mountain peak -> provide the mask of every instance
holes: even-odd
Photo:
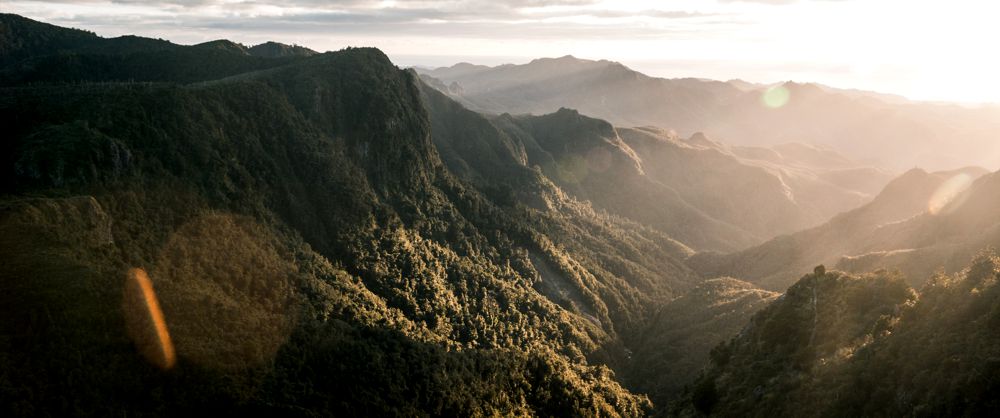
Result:
[[[707,135],[703,132],[699,131],[700,132],[696,132],[689,137],[686,142],[690,144],[713,148],[720,148],[721,144],[713,140]]]
[[[243,54],[248,54],[248,50],[246,46],[226,39],[220,39],[194,45],[194,47],[200,48],[213,49],[238,53]]]
[[[826,92],[815,83],[802,83],[789,80],[781,84],[781,86],[787,89],[792,93],[800,96],[804,94],[812,95],[815,94],[822,94]]]
[[[578,116],[581,114],[575,109],[565,107],[561,107],[555,112],[557,115],[564,116]]]
[[[537,64],[552,63],[556,64],[585,63],[592,63],[597,61],[586,60],[578,58],[572,55],[564,55],[564,56],[552,58],[551,57],[541,58],[537,58],[530,61],[527,65]]]
[[[306,57],[316,55],[317,52],[308,48],[297,45],[289,45],[271,41],[267,42],[250,47],[247,51],[250,55],[271,58],[294,56]]]

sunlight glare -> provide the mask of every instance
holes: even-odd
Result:
[[[127,330],[142,355],[153,364],[163,369],[171,369],[177,360],[173,344],[161,309],[150,279],[145,271],[139,267],[128,270],[125,287],[124,304]]]
[[[944,182],[934,193],[928,203],[928,211],[933,215],[938,215],[951,212],[956,208],[961,205],[961,202],[955,199],[962,197],[963,193],[973,182],[973,178],[969,175],[964,173],[960,173]]]
[[[785,87],[780,85],[769,88],[762,93],[761,100],[765,107],[773,109],[781,108],[787,104],[790,98],[790,91]]]

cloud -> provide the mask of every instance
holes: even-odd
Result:
[[[382,6],[385,2],[378,0],[297,0],[275,1],[249,0],[238,1],[214,0],[163,0],[156,2],[141,0],[109,0],[113,3],[118,4],[143,5],[153,5],[157,4],[195,8],[208,6],[223,7],[259,6],[263,5],[293,8],[328,9],[357,8],[371,9]],[[406,7],[414,5],[418,8],[447,8],[459,5],[493,6],[493,8],[502,8],[513,9],[535,7],[566,6],[585,6],[597,4],[599,0],[500,0],[496,1],[470,0],[449,1],[445,0],[397,0],[392,2],[397,7]],[[30,0],[45,3],[94,3],[102,0],[61,0],[57,1],[43,0]]]
[[[360,37],[369,35],[530,39],[546,39],[565,37],[576,39],[630,38],[645,39],[667,36],[688,36],[699,29],[693,25],[733,23],[732,17],[721,14],[681,10],[648,9],[635,11],[615,9],[593,0],[542,1],[538,0],[474,0],[454,1],[432,0],[399,0],[392,2],[365,0],[287,0],[280,2],[253,0],[234,2],[222,0],[164,0],[159,3],[135,0],[62,0],[49,2],[31,1],[27,3],[52,6],[52,15],[37,17],[55,23],[87,28],[140,28],[144,30],[160,27],[243,33],[311,33],[329,35],[345,34]],[[79,5],[68,14],[59,5]],[[118,9],[120,4],[128,9]]]
[[[784,4],[791,4],[796,3],[800,0],[716,0],[722,3],[756,3],[777,5]]]
[[[809,1],[816,2],[840,2],[851,1],[849,0],[716,0],[722,3],[754,3],[774,5],[785,5],[792,4]]]
[[[360,0],[292,0],[276,1],[254,0],[163,0],[157,1],[135,0],[14,0],[15,3],[42,5],[57,11],[61,5],[120,5],[138,7],[152,11],[159,15],[174,13],[179,19],[189,16],[230,17],[246,13],[256,16],[270,14],[285,16],[300,14],[305,15],[340,14],[344,16],[357,16],[367,22],[371,18],[382,18],[392,21],[407,17],[414,19],[444,19],[452,21],[460,21],[473,19],[498,21],[527,19],[533,17],[587,16],[607,18],[638,16],[650,18],[679,18],[703,16],[703,14],[689,11],[652,9],[636,11],[626,11],[602,6],[598,0],[401,0],[392,1]],[[84,17],[85,13],[79,12],[77,16]]]

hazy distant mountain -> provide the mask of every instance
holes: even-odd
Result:
[[[624,141],[642,162],[645,174],[659,183],[668,185],[679,193],[685,201],[712,217],[737,226],[763,239],[817,225],[838,213],[855,208],[868,201],[891,177],[887,172],[862,166],[833,152],[797,144],[786,144],[770,148],[727,147],[700,133],[683,140],[656,128],[618,129]]]
[[[871,203],[836,216],[824,225],[774,239],[755,247],[731,254],[701,253],[691,257],[687,263],[706,276],[731,276],[750,281],[768,289],[781,290],[791,284],[801,272],[816,264],[836,265],[847,270],[862,272],[884,267],[901,268],[913,285],[919,285],[940,266],[954,272],[968,261],[974,253],[987,244],[1000,244],[994,230],[1000,226],[1000,214],[990,199],[999,194],[996,184],[1000,174],[983,175],[987,172],[977,167],[954,171],[929,173],[916,168],[893,180]],[[947,193],[951,187],[961,187],[963,183],[970,186],[936,214],[929,213],[928,209],[936,194]]]
[[[604,121],[587,117],[569,109],[561,109],[556,113],[539,116],[497,116],[491,121],[506,134],[504,145],[488,147],[471,143],[467,136],[464,141],[439,144],[444,159],[456,173],[475,176],[496,163],[499,152],[527,167],[536,167],[563,190],[580,199],[590,201],[595,207],[652,226],[696,249],[731,251],[755,244],[779,234],[792,232],[821,223],[835,214],[859,206],[871,198],[870,190],[879,189],[890,177],[882,171],[864,168],[832,152],[789,145],[780,148],[781,153],[773,149],[730,149],[700,134],[684,140],[656,128],[616,129]],[[453,158],[453,152],[466,155]],[[431,106],[432,121],[436,109]]]
[[[568,57],[537,59],[526,64],[487,67],[464,64],[431,70],[418,70],[427,78],[435,78],[451,88],[447,91],[476,110],[493,113],[518,113],[547,114],[563,107],[575,108],[584,114],[607,120],[617,126],[656,126],[677,131],[683,137],[700,131],[731,145],[767,146],[791,142],[806,143],[830,147],[854,159],[889,168],[902,170],[917,166],[933,169],[942,169],[971,164],[1000,167],[1000,153],[983,153],[1000,133],[1000,109],[993,107],[971,109],[958,106],[913,102],[891,95],[792,82],[763,85],[736,80],[725,82],[689,78],[665,79],[646,76],[615,62],[586,60]],[[780,89],[781,99],[770,107],[763,103],[763,95],[771,88]]]
[[[523,65],[506,65],[488,67],[460,64],[453,67],[418,72],[440,80],[446,84],[456,83],[461,89],[460,98],[471,104],[473,110],[495,113],[531,113],[537,115],[552,113],[563,107],[573,108],[584,114],[607,120],[615,125],[628,127],[651,125],[674,129],[687,136],[708,126],[710,109],[741,94],[741,90],[727,83],[694,79],[681,79],[669,80],[650,77],[634,71],[616,62],[584,60],[569,56],[558,58],[542,58]]]
[[[837,268],[853,271],[869,271],[882,268],[901,270],[913,283],[925,279],[930,273],[940,270],[950,274],[959,271],[971,257],[985,247],[1000,248],[1000,172],[983,176],[974,181],[967,190],[953,197],[942,206],[926,212],[904,222],[886,224],[878,229],[866,245],[838,261]],[[953,179],[947,187],[953,186],[957,182]],[[938,195],[949,192],[937,191]],[[931,206],[936,205],[932,198]]]
[[[709,215],[703,208],[691,204],[669,183],[664,183],[649,175],[647,164],[656,164],[642,160],[611,125],[604,121],[587,117],[567,108],[554,113],[535,117],[502,115],[494,122],[512,138],[523,143],[528,166],[536,166],[562,189],[581,200],[589,200],[596,207],[627,218],[636,220],[660,230],[696,249],[740,249],[762,239],[742,226]]]

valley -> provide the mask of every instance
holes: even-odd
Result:
[[[137,36],[108,37],[0,13],[0,251],[0,414],[6,416],[241,414],[291,416],[546,416],[979,415],[996,408],[1000,262],[990,248],[1000,246],[1000,180],[992,154],[974,152],[993,138],[995,115],[809,84],[784,84],[793,102],[774,112],[760,105],[763,84],[652,78],[614,62],[559,58],[493,67],[465,64],[431,70],[399,67],[378,48],[347,48],[329,53],[270,41],[252,47],[224,40],[188,45]],[[148,275],[150,289],[135,290],[136,268]]]

